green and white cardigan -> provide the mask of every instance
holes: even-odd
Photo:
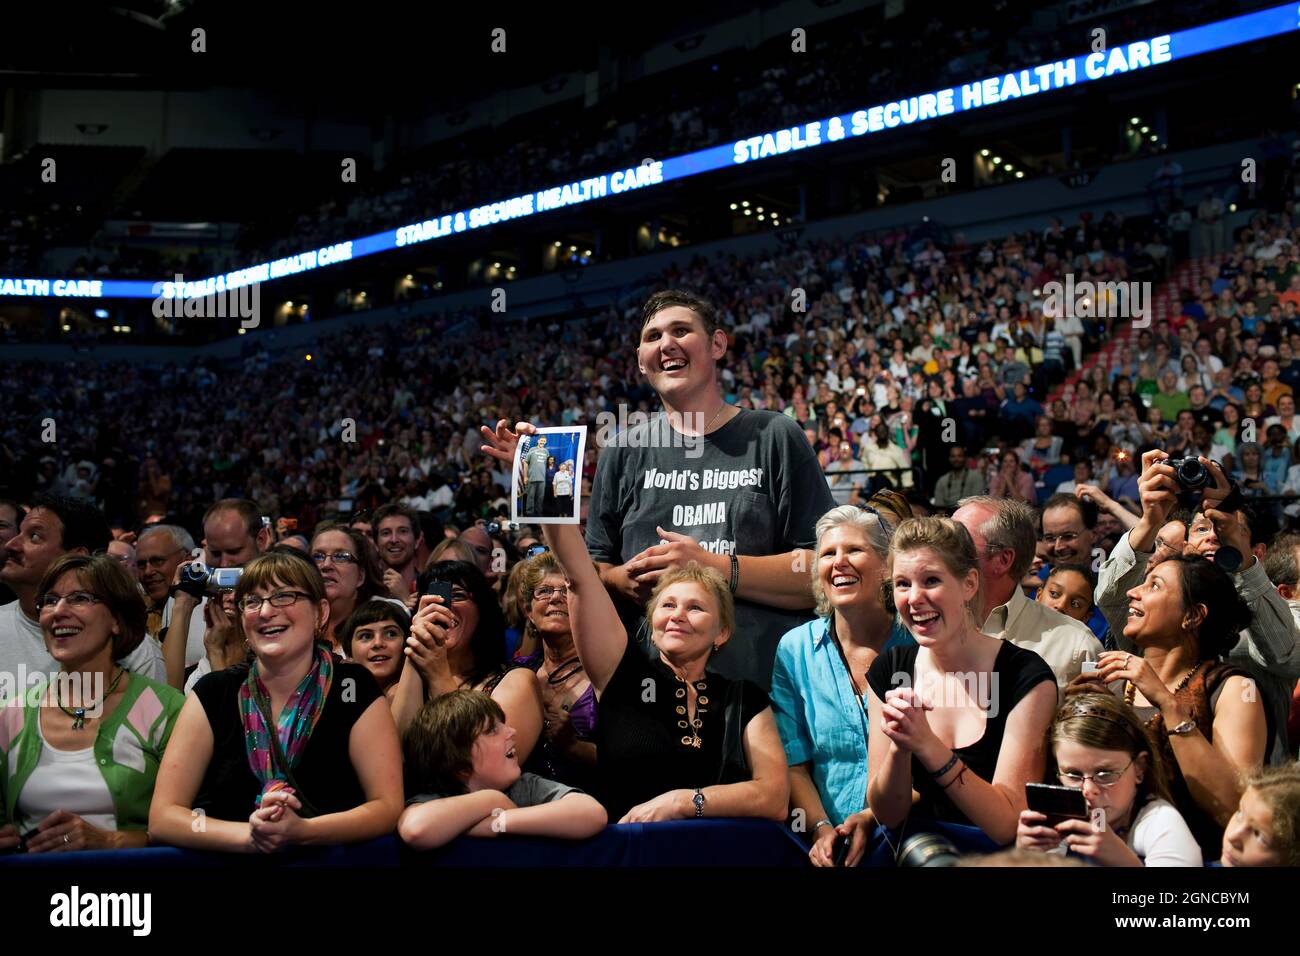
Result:
[[[129,673],[124,699],[99,726],[94,745],[94,756],[112,798],[118,830],[146,830],[150,804],[162,754],[184,702],[184,695],[169,686],[134,673]],[[43,744],[38,728],[39,707],[28,702],[40,701],[44,689],[33,688],[0,708],[0,807],[0,825],[15,823],[21,832],[40,821],[20,819],[16,810],[22,788],[38,764]],[[66,807],[69,812],[77,813],[77,807]]]

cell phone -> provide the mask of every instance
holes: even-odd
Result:
[[[424,594],[441,596],[444,606],[450,607],[452,600],[452,583],[444,581],[434,581],[429,584]]]
[[[1081,672],[1084,673],[1094,673],[1100,670],[1100,666],[1098,662],[1094,661],[1082,661]]]
[[[832,862],[835,867],[844,867],[850,848],[850,841],[847,836],[837,835],[833,843],[831,851]]]
[[[1058,785],[1035,783],[1026,783],[1026,792],[1029,809],[1045,815],[1047,819],[1045,826],[1052,826],[1070,819],[1090,820],[1082,789]]]
[[[285,531],[296,531],[298,528],[298,519],[286,517],[282,519],[283,526]]]

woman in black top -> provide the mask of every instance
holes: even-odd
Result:
[[[650,599],[648,616],[657,656],[650,660],[627,634],[575,525],[546,525],[545,538],[568,575],[570,623],[578,655],[597,696],[597,770],[600,794],[612,821],[627,823],[710,817],[761,817],[784,821],[788,800],[788,768],[766,692],[750,682],[727,680],[706,669],[709,658],[733,636],[734,608],[727,583],[715,572],[694,564],[662,575]]]
[[[191,848],[243,852],[271,852],[290,845],[355,842],[392,832],[402,808],[401,758],[396,730],[387,704],[367,669],[331,657],[324,636],[330,610],[320,572],[305,557],[273,552],[249,562],[236,588],[237,626],[252,650],[254,661],[202,677],[183,707],[159,771],[150,812],[149,829],[152,840]]]
[[[1026,808],[1025,783],[1042,779],[1046,761],[1045,738],[1058,696],[1053,672],[1039,656],[979,631],[970,608],[980,589],[979,555],[966,528],[946,518],[922,518],[903,521],[892,540],[890,556],[893,597],[901,618],[916,639],[917,646],[891,648],[879,656],[868,673],[869,695],[868,804],[881,824],[894,829],[905,824],[908,815],[977,826],[996,842],[1005,845],[1015,841],[1019,813]],[[913,790],[920,798],[913,809]]]

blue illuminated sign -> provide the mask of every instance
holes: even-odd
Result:
[[[192,298],[265,282],[347,261],[641,189],[735,165],[749,163],[901,127],[918,125],[935,119],[1153,67],[1224,48],[1300,30],[1300,7],[1288,4],[1163,35],[922,94],[815,121],[740,139],[731,143],[559,185],[352,240],[197,281],[148,282],[71,279],[0,279],[0,296],[99,298]]]

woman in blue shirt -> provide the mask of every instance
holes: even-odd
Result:
[[[818,618],[785,633],[777,649],[770,697],[790,769],[791,806],[797,821],[802,817],[812,836],[811,862],[819,866],[833,866],[832,847],[838,835],[850,839],[845,865],[857,865],[875,824],[869,810],[864,810],[867,779],[867,720],[864,697],[867,670],[880,652],[897,644],[915,643],[898,623],[883,586],[893,521],[872,509],[847,504],[828,511],[816,524],[816,550],[812,578]]]

